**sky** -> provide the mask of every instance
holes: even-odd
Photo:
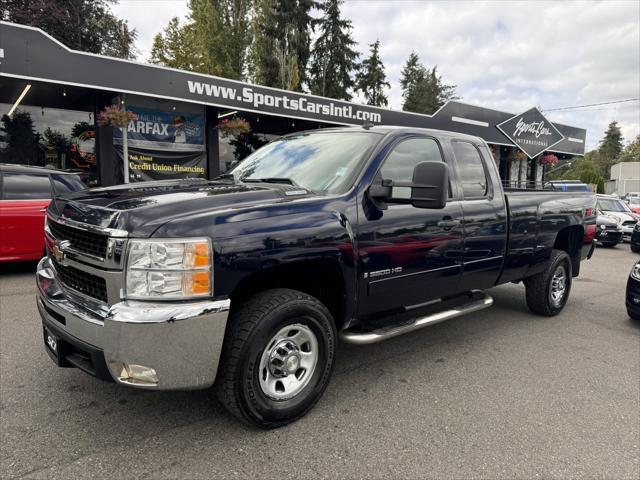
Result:
[[[453,1],[397,0],[347,0],[342,7],[343,15],[353,22],[352,32],[362,59],[367,55],[370,44],[379,39],[381,43],[381,54],[391,86],[388,107],[400,110],[402,105],[400,79],[402,66],[413,49],[427,67],[437,65],[445,83],[455,84],[460,101],[516,114],[537,105],[551,121],[587,129],[587,150],[596,148],[610,121],[618,120],[626,144],[640,133],[640,1],[565,2]],[[154,36],[175,16],[187,18],[187,0],[120,0],[113,12],[138,30],[138,60],[147,61]],[[567,110],[547,111],[553,109],[631,100],[636,100]]]

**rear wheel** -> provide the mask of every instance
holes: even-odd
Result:
[[[571,288],[572,276],[571,263],[570,258],[566,252],[559,250],[553,250],[548,264],[545,270],[538,274],[528,278],[524,282],[526,289],[526,299],[529,309],[534,313],[545,316],[553,316],[559,313],[564,307],[567,301]]]
[[[634,246],[632,243],[630,247],[630,248],[632,252],[636,253],[640,253],[640,247]]]
[[[636,313],[631,311],[632,310],[627,310],[628,315],[631,319],[636,321],[640,321],[640,315]]]
[[[244,304],[233,316],[227,330],[216,385],[217,396],[229,411],[240,420],[262,428],[272,428],[285,425],[305,415],[317,402],[325,390],[333,367],[337,334],[331,314],[319,300],[302,292],[286,289],[274,289],[257,294]]]

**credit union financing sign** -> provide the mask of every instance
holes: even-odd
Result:
[[[536,107],[525,112],[515,116],[497,125],[497,128],[502,132],[532,159],[543,152],[562,141],[565,137],[558,130]]]

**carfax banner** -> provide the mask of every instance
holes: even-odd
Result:
[[[138,118],[129,122],[127,134],[130,177],[132,181],[143,181],[195,177],[206,178],[205,118],[204,114],[174,111],[166,111],[146,108],[131,105],[126,108],[135,114]],[[122,133],[120,129],[114,129],[114,143],[118,157],[123,157],[122,140]]]
[[[157,150],[190,151],[205,151],[205,115],[201,114],[159,110],[127,105],[127,109],[135,114],[138,118],[129,122],[128,129],[128,143],[129,147]],[[118,129],[114,129],[114,143],[122,144],[122,132]]]

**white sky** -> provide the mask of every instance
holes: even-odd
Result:
[[[389,95],[391,109],[401,109],[400,72],[411,50],[415,50],[427,67],[437,64],[445,82],[456,84],[461,101],[515,113],[537,106],[546,109],[640,98],[640,1],[565,2],[479,2],[396,0],[347,0],[343,6],[343,15],[353,22],[353,33],[362,54],[366,55],[370,45],[379,37],[388,79],[392,85]],[[627,143],[640,133],[640,103],[635,101],[576,110],[545,113],[550,120],[587,129],[587,149],[595,148],[610,121],[618,120]],[[139,61],[147,61],[153,38],[174,15],[183,18],[188,14],[187,0],[121,0],[113,12],[138,30]]]

